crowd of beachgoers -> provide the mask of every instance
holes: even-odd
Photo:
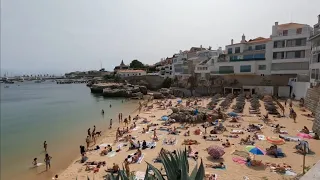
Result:
[[[220,99],[213,107],[207,105],[212,101],[212,97],[203,97],[201,98],[167,99],[161,100],[150,100],[144,103],[139,102],[139,109],[127,117],[123,117],[120,111],[116,124],[111,120],[107,131],[97,131],[95,126],[87,131],[87,137],[84,144],[80,146],[80,157],[64,171],[57,175],[56,179],[87,179],[87,177],[97,179],[104,179],[108,173],[116,173],[121,169],[139,179],[143,179],[147,165],[146,162],[151,163],[157,168],[162,169],[160,153],[176,153],[177,150],[186,149],[190,167],[199,165],[199,158],[205,163],[206,179],[259,179],[263,178],[284,179],[290,179],[302,173],[302,162],[305,154],[305,167],[312,166],[320,157],[318,134],[312,132],[313,114],[293,101],[281,101],[284,112],[277,115],[269,114],[267,101],[259,100],[259,113],[253,113],[250,104],[252,97],[245,97],[242,113],[237,113],[233,111],[238,99],[232,99],[228,108],[221,108],[219,105],[224,98]],[[207,109],[202,121],[198,122],[178,122],[170,117],[172,107],[177,108],[194,108],[193,116],[198,116],[200,109]],[[213,114],[221,115],[221,119],[214,119]],[[102,110],[102,115],[107,116]]]

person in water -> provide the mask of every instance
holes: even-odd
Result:
[[[46,153],[47,151],[47,144],[45,140],[43,144],[43,146]]]
[[[103,116],[104,114],[104,110],[102,108],[101,113]]]
[[[110,119],[110,127],[109,127],[111,130],[112,126],[112,119]]]
[[[46,154],[45,157],[44,161],[46,165],[46,171],[47,171],[49,167],[50,170],[51,166],[51,163],[50,162],[52,158],[53,157],[49,156],[49,154]]]
[[[33,162],[32,163],[33,166],[37,166],[38,162],[37,163],[37,158],[34,158]]]
[[[112,107],[111,103],[109,107],[111,108]]]

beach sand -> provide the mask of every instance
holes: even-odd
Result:
[[[191,136],[187,137],[182,135],[187,131],[182,129],[180,135],[168,135],[169,132],[157,130],[158,137],[160,134],[160,139],[157,143],[156,148],[143,150],[144,158],[140,164],[130,164],[130,171],[140,171],[145,172],[147,166],[146,162],[152,163],[157,168],[161,168],[162,163],[153,163],[153,161],[157,156],[162,147],[170,151],[186,148],[182,143],[184,139],[191,139],[196,140],[201,143],[198,145],[192,145],[193,149],[199,152],[198,165],[201,157],[205,165],[223,161],[226,166],[226,170],[219,170],[211,168],[205,168],[206,173],[217,174],[220,180],[236,180],[243,179],[244,175],[253,180],[264,179],[289,179],[293,176],[282,175],[270,171],[269,167],[263,168],[251,167],[233,162],[232,158],[239,157],[231,154],[236,150],[245,151],[246,145],[239,144],[241,138],[245,138],[249,134],[254,134],[246,132],[238,138],[228,138],[232,146],[225,149],[225,153],[222,159],[218,160],[213,160],[208,154],[205,149],[212,145],[221,145],[227,138],[222,135],[230,135],[229,131],[217,136],[223,141],[205,141],[201,135],[194,135],[193,131],[199,127],[204,132],[200,124],[190,128]],[[129,154],[136,152],[136,150],[128,150],[128,146],[124,148],[113,157],[103,156],[99,155],[102,150],[87,152],[88,161],[106,161],[106,166],[100,168],[99,172],[95,173],[85,171],[85,166],[78,162],[81,156],[73,162],[69,167],[59,174],[59,179],[68,180],[73,180],[77,178],[79,180],[87,180],[87,177],[97,180],[102,179],[106,174],[105,169],[112,167],[113,163],[117,163],[122,170],[122,163]],[[276,163],[286,163],[292,166],[293,171],[298,174],[302,173],[302,168],[303,156],[296,153],[294,147],[298,142],[287,142],[283,145],[278,145],[287,156],[282,158],[275,158],[267,155],[255,156],[255,160],[262,160],[263,163],[267,162]],[[273,120],[275,124],[279,124],[286,127],[285,130],[292,136],[296,136],[301,129],[305,126],[312,129],[313,120],[300,114],[309,112],[301,112],[297,106],[294,106],[294,109],[297,113],[297,123],[294,123],[292,119],[288,118],[274,118],[269,114],[269,118]],[[315,154],[306,156],[305,161],[306,167],[314,165],[320,158],[320,141],[310,139],[308,141],[311,149]],[[154,107],[151,111],[147,112],[142,111],[138,116],[146,118],[154,123],[161,124],[160,117],[172,112],[169,110],[161,110]],[[136,123],[139,129],[130,133],[133,136],[138,136],[137,139],[141,142],[144,140],[151,141],[152,132],[145,134],[141,134],[142,128],[146,128],[147,124],[140,124],[141,120]],[[114,143],[115,139],[115,134],[117,127],[113,127],[113,131],[103,135],[100,142],[96,144],[111,143],[114,151],[119,143]],[[244,121],[241,121],[241,128],[247,128],[249,123],[264,123],[257,117],[243,117]],[[272,127],[265,125],[261,133],[266,136],[279,136],[279,134],[274,134]],[[178,140],[176,145],[163,145],[163,139],[173,137]],[[260,141],[256,141],[255,145],[263,149],[270,147],[271,144],[264,140]],[[249,109],[250,103],[246,102],[243,114],[249,115]],[[190,170],[198,163],[193,159],[189,158]],[[202,98],[201,106],[206,106],[210,99],[208,98]],[[262,115],[266,114],[263,102],[260,110]],[[286,115],[288,116],[289,110],[288,105],[286,108]],[[180,126],[178,123],[170,125],[171,127]],[[208,127],[208,134],[213,127]],[[227,112],[233,111],[230,107]],[[227,119],[224,125],[229,124]],[[121,129],[125,124],[120,124]],[[233,128],[227,127],[228,131]],[[230,106],[235,103],[235,98],[234,101]],[[138,114],[132,114],[133,117]],[[183,103],[185,106],[185,99]],[[176,102],[176,100],[171,101]]]

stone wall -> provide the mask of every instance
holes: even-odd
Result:
[[[315,118],[314,123],[312,128],[315,133],[316,131],[319,135],[320,133],[320,87],[313,87],[315,88],[310,88],[308,89],[305,101],[305,105],[307,108],[308,109],[315,114]]]

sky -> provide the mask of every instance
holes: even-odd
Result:
[[[146,64],[153,64],[162,58],[169,57],[181,50],[187,50],[194,46],[211,47],[216,50],[220,46],[224,49],[226,45],[230,44],[230,40],[234,39],[235,43],[240,41],[242,34],[246,34],[246,40],[261,36],[270,37],[273,23],[277,21],[281,24],[291,22],[313,25],[317,23],[317,16],[320,12],[320,0],[314,0],[220,0],[144,0],[1,0],[1,76],[5,73],[14,74],[32,74],[43,73],[58,74],[73,71],[99,70],[101,65],[107,70],[111,70],[123,60],[127,65],[135,58]]]

